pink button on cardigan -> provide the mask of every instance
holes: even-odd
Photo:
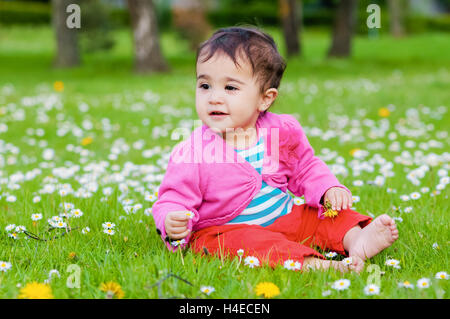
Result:
[[[307,205],[318,208],[318,218],[322,218],[323,208],[319,201],[330,187],[341,187],[349,191],[345,186],[341,185],[323,161],[316,157],[312,148],[298,121],[292,115],[267,112],[260,114],[256,124],[258,136],[264,136],[265,150],[261,175],[218,135],[205,125],[194,130],[189,138],[175,146],[171,154],[166,173],[158,191],[158,198],[151,209],[157,230],[170,250],[174,250],[165,231],[165,218],[168,213],[174,211],[191,211],[195,215],[189,220],[188,229],[194,231],[210,226],[221,225],[232,219],[241,213],[259,191],[263,179],[268,185],[282,189],[285,193],[287,189],[297,196],[304,196]],[[188,235],[181,247],[187,244],[190,236]]]

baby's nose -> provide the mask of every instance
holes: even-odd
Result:
[[[211,90],[209,96],[208,100],[209,104],[214,105],[218,104],[222,104],[223,102],[223,97],[221,93],[216,90]]]

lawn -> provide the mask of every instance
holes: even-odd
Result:
[[[121,29],[115,33],[117,46],[111,51],[84,54],[82,67],[68,70],[56,70],[51,67],[55,44],[49,27],[1,27],[0,33],[0,298],[17,298],[30,282],[48,283],[55,298],[104,298],[109,295],[100,289],[102,283],[113,282],[121,286],[124,298],[256,298],[255,287],[260,282],[273,282],[281,292],[275,298],[448,298],[449,246],[448,172],[449,168],[448,103],[450,97],[450,43],[446,33],[428,33],[397,39],[384,35],[377,38],[359,37],[355,38],[353,58],[346,60],[325,59],[330,38],[328,32],[309,30],[303,35],[304,55],[300,58],[291,58],[281,85],[279,98],[270,110],[276,113],[291,113],[298,118],[318,156],[325,160],[341,182],[349,187],[355,197],[354,210],[373,216],[387,213],[396,218],[401,237],[394,245],[366,262],[366,270],[359,275],[332,271],[300,273],[286,269],[281,265],[273,270],[267,267],[250,268],[238,260],[220,260],[193,254],[189,251],[174,254],[167,251],[155,230],[151,210],[171,149],[178,141],[170,137],[176,127],[192,128],[196,121],[194,91],[194,53],[189,51],[187,43],[171,32],[162,34],[162,46],[172,70],[168,73],[143,76],[132,73],[132,45],[130,32]],[[371,282],[380,286],[379,294],[366,296],[364,289]],[[333,283],[341,279],[350,279],[350,286],[344,290],[333,289]],[[269,29],[284,53],[279,30]],[[110,235],[103,230],[106,222],[115,223]],[[36,234],[41,240],[30,238],[19,226],[24,226],[28,234]],[[201,290],[202,286],[214,287],[210,295]],[[386,263],[390,258],[399,262],[396,268]],[[435,278],[438,272],[445,272],[442,279]],[[51,221],[56,227],[49,231]]]

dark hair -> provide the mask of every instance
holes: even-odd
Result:
[[[253,75],[256,76],[260,84],[261,93],[270,88],[278,88],[286,66],[285,62],[278,51],[275,42],[271,36],[255,28],[245,27],[231,27],[227,28],[222,28],[218,30],[207,40],[199,45],[197,53],[196,63],[201,55],[207,55],[200,62],[204,62],[208,60],[218,51],[224,53],[232,59],[235,65],[239,66],[237,59],[238,54],[249,61],[252,67]]]

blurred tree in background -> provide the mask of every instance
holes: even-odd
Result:
[[[301,42],[300,38],[301,30],[301,10],[302,5],[300,0],[298,5],[297,0],[279,0],[279,6],[280,18],[288,56],[299,55],[301,54]]]
[[[175,28],[184,38],[188,39],[192,50],[196,50],[200,43],[205,40],[211,32],[212,28],[206,16],[206,12],[208,8],[209,2],[208,0],[172,0],[172,6],[173,24]]]
[[[356,34],[369,34],[373,37],[389,33],[397,37],[425,31],[450,31],[450,0],[279,0],[110,0],[0,0],[0,25],[28,24],[33,25],[45,24],[52,25],[55,33],[56,48],[54,65],[58,67],[72,67],[80,64],[82,54],[102,50],[108,50],[114,47],[114,31],[119,28],[130,30],[134,40],[135,69],[139,72],[168,71],[168,65],[161,51],[158,32],[175,31],[188,41],[191,49],[195,50],[200,42],[206,39],[213,30],[223,26],[252,25],[263,28],[268,27],[280,27],[283,32],[287,56],[300,55],[305,44],[301,40],[302,29],[317,28],[330,30],[331,39],[328,55],[335,57],[349,57],[352,51],[352,37]],[[81,8],[81,29],[70,29],[64,26],[68,14],[64,9],[71,3],[79,4]],[[369,4],[377,4],[381,9],[381,29],[369,30],[366,22],[368,15],[366,9]]]
[[[52,0],[52,24],[56,38],[57,50],[55,57],[54,64],[55,67],[72,67],[80,65],[80,57],[78,39],[78,28],[71,28],[67,27],[66,22],[68,14],[67,15],[66,8],[71,4],[80,2],[73,0]]]
[[[80,44],[83,51],[92,52],[102,50],[108,50],[114,47],[114,43],[113,35],[114,27],[111,18],[111,6],[108,6],[104,1],[98,0],[80,0],[82,23],[82,27],[80,30]]]
[[[128,0],[128,5],[131,23],[133,30],[135,50],[135,70],[140,73],[159,71],[159,72],[168,70],[168,66],[162,54],[159,42],[159,33],[156,18],[155,8],[152,0]]]
[[[351,53],[351,46],[355,23],[355,16],[357,5],[357,0],[340,0],[335,11],[335,17],[333,29],[332,41],[331,46],[328,53],[328,56],[337,57],[348,57]]]

